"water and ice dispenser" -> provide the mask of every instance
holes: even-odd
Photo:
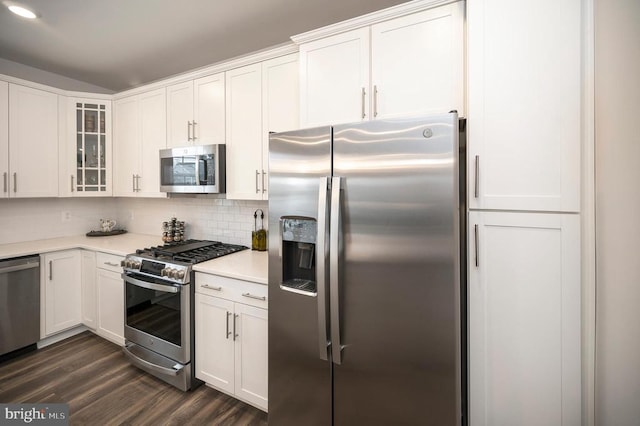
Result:
[[[317,295],[316,270],[316,264],[315,260],[317,233],[317,221],[311,218],[303,217],[281,217],[282,268],[283,266],[281,289],[311,296]]]

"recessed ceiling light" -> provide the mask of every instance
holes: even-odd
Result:
[[[35,13],[28,9],[20,6],[15,5],[11,5],[7,7],[11,12],[25,18],[31,19],[35,19],[37,17]]]

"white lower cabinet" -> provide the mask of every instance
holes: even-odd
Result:
[[[96,282],[97,304],[97,322],[96,333],[100,336],[105,338],[119,345],[124,346],[124,283],[121,276],[122,270],[120,262],[124,257],[98,252],[96,255]]]
[[[58,252],[53,252],[41,255],[41,295],[42,299],[41,306],[41,337],[46,337],[81,324],[81,250],[66,250]]]
[[[97,318],[97,305],[96,282],[96,253],[92,251],[82,250],[82,274],[81,297],[81,312],[82,324],[93,330],[96,330]]]
[[[493,425],[577,425],[581,424],[580,234],[580,217],[576,214],[499,212],[470,211],[469,216],[469,399],[469,423],[474,426]]]
[[[197,273],[195,302],[196,354],[195,360],[196,376],[211,386],[266,411],[267,409],[268,369],[267,286],[259,284],[201,273]]]

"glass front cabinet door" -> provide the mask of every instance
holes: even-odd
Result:
[[[70,99],[70,125],[74,140],[73,158],[74,166],[71,172],[70,187],[72,196],[108,196],[112,195],[111,172],[112,168],[111,161],[112,146],[111,135],[111,101],[91,99]]]

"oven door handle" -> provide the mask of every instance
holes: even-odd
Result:
[[[169,285],[164,285],[147,282],[139,279],[134,278],[125,274],[121,274],[124,281],[132,284],[136,286],[168,293],[176,293],[180,292],[180,288],[175,286]]]
[[[124,346],[122,349],[124,354],[131,360],[131,362],[137,365],[161,374],[168,375],[176,376],[185,367],[178,363],[171,368],[162,367],[140,358],[134,354],[129,350],[129,346]]]

